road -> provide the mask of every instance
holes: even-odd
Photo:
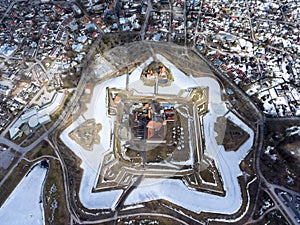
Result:
[[[144,40],[145,39],[145,35],[147,28],[147,26],[150,14],[152,10],[152,5],[151,0],[148,0],[147,3],[148,3],[147,8],[146,14],[145,17],[145,21],[141,30],[141,40]]]
[[[254,147],[255,167],[259,181],[259,189],[263,189],[267,191],[286,219],[291,223],[296,223],[297,222],[293,214],[291,205],[287,206],[281,197],[276,193],[276,189],[280,189],[289,193],[293,193],[295,195],[292,191],[280,186],[269,183],[262,174],[260,167],[260,157],[263,148],[264,132],[264,122],[275,122],[279,120],[287,121],[291,122],[300,120],[298,117],[286,118],[268,118],[266,119],[260,110],[248,95],[247,95],[226,76],[207,59],[203,56],[194,48],[193,51],[203,60],[207,63],[217,76],[226,81],[235,92],[242,96],[243,101],[250,105],[250,106],[258,117],[256,124],[256,129],[257,133]],[[11,175],[18,164],[24,157],[26,153],[38,145],[41,141],[45,140],[49,142],[55,150],[62,167],[64,178],[64,184],[66,192],[68,208],[74,221],[78,222],[80,221],[70,203],[70,199],[71,194],[69,194],[67,168],[60,156],[56,140],[52,143],[48,138],[49,134],[56,130],[72,113],[78,102],[84,90],[85,86],[91,75],[88,66],[87,66],[96,49],[102,41],[102,35],[99,35],[98,39],[95,42],[88,53],[82,66],[82,75],[75,93],[61,115],[51,128],[39,137],[30,145],[26,147],[23,147],[5,138],[4,134],[8,131],[9,127],[4,131],[0,137],[0,142],[12,148],[21,153],[21,156],[16,164],[15,164],[1,181],[0,186],[3,185],[7,178]],[[151,1],[148,0],[148,5],[145,17],[145,22],[141,31],[142,40],[144,40],[148,21],[152,8]],[[116,208],[117,212],[120,209],[124,201],[136,183],[134,182],[125,192],[124,196],[120,198]],[[0,24],[15,4],[25,0],[14,0],[9,6],[0,19]],[[173,219],[181,223],[186,224],[185,222],[174,217],[163,214],[155,214],[152,216],[161,216]],[[76,1],[71,1],[79,7],[85,15],[92,19],[83,7]],[[113,218],[109,218],[104,220],[98,220],[101,222],[106,222],[114,220],[118,218],[125,218],[125,216],[119,216],[116,214]],[[150,212],[146,214],[133,214],[130,216],[152,215]],[[36,64],[39,64],[46,74],[47,72],[39,60]],[[197,30],[201,13],[201,7],[200,7],[197,24]],[[99,33],[103,35],[103,33],[96,23]],[[141,175],[136,182],[140,182],[142,178]],[[85,223],[90,224],[98,221],[92,221]],[[253,30],[251,30],[253,41],[254,39]],[[248,19],[251,24],[251,19],[249,15]],[[259,200],[257,194],[256,203]],[[196,34],[195,36],[194,43],[196,42]],[[205,1],[201,1],[200,6]],[[184,12],[187,10],[184,7]]]
[[[258,190],[265,190],[270,196],[273,201],[285,218],[290,224],[297,224],[297,222],[293,213],[291,210],[291,208],[284,204],[284,203],[279,197],[275,191],[276,188],[280,188],[288,192],[290,192],[291,191],[281,186],[269,183],[264,176],[261,171],[260,164],[260,157],[262,153],[264,137],[263,135],[264,129],[264,125],[265,119],[264,119],[257,124],[259,130],[260,130],[259,134],[260,134],[257,141],[258,145],[256,148],[255,161],[256,172],[257,172],[259,180],[259,185]],[[259,199],[258,198],[259,194],[257,194],[256,199],[256,206],[257,204]],[[252,216],[254,213],[253,211]]]
[[[143,175],[139,175],[139,176],[135,178],[137,180],[132,180],[132,183],[129,185],[127,187],[123,192],[121,196],[119,198],[114,209],[111,209],[116,212],[115,213],[114,217],[116,217],[117,218],[120,211],[124,206],[124,203],[127,198],[130,194],[141,182],[143,178]],[[117,220],[116,221],[115,219],[114,224],[117,224]]]
[[[61,165],[62,170],[64,179],[63,178],[64,184],[65,195],[66,201],[66,206],[70,215],[72,221],[76,221],[76,223],[79,223],[80,220],[77,215],[74,209],[70,203],[71,202],[71,197],[69,185],[69,179],[67,171],[67,167],[65,163],[62,159],[61,155],[59,151],[59,147],[57,145],[57,139],[56,141],[57,135],[53,135],[53,142],[51,141],[47,138],[46,140],[54,150],[56,154]]]
[[[286,219],[290,224],[300,224],[300,214],[298,210],[297,210],[295,206],[296,200],[296,196],[300,196],[300,194],[281,186],[269,183],[264,178],[264,185],[266,186],[265,191],[270,195],[272,199],[278,207]],[[285,196],[289,195],[293,198],[290,200]]]

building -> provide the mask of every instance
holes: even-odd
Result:
[[[1,84],[0,85],[0,94],[7,96],[10,92],[10,90],[9,86]]]
[[[7,96],[9,95],[11,90],[12,90],[13,86],[11,82],[7,80],[3,80],[1,81],[0,82],[0,95],[4,95]]]
[[[51,122],[51,120],[50,115],[54,113],[59,107],[63,101],[65,94],[62,92],[56,92],[51,101],[51,102],[43,106],[44,107],[35,106],[26,110],[11,127],[9,130],[10,138],[14,140],[15,139],[22,136],[24,132],[27,135],[33,131],[35,129],[50,122]]]
[[[159,143],[164,143],[167,141],[165,140],[166,134],[166,124],[167,124],[165,120],[163,121],[159,121],[151,120],[151,122],[150,120],[146,126],[147,128],[147,143],[154,143],[152,142]]]

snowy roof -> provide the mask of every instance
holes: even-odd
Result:
[[[51,120],[51,119],[49,115],[45,115],[39,118],[38,119],[39,124],[43,125],[41,124],[45,124],[52,121]]]

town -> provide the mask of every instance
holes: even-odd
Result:
[[[212,64],[223,72],[257,102],[266,115],[277,117],[300,116],[299,75],[300,71],[299,46],[300,41],[299,30],[300,16],[299,2],[290,0],[280,5],[276,2],[252,1],[187,1],[185,5],[183,1],[144,1],[134,0],[111,2],[89,1],[82,1],[83,7],[72,2],[40,1],[20,2],[12,3],[9,11],[5,12],[5,0],[0,9],[3,13],[0,26],[0,43],[1,71],[0,92],[2,96],[0,130],[4,129],[12,120],[15,115],[29,105],[31,99],[44,84],[49,89],[56,89],[72,87],[77,84],[70,84],[69,77],[78,77],[78,71],[89,48],[98,35],[108,33],[130,32],[139,34],[143,40],[169,42],[196,48],[210,60]]]
[[[44,197],[36,208],[45,208],[45,216],[50,224],[83,224],[90,219],[95,223],[110,222],[125,224],[148,221],[159,224],[206,224],[212,222],[244,224],[276,223],[285,224],[300,224],[299,168],[300,112],[300,2],[296,0],[71,0],[2,0],[0,4],[0,189],[0,207],[8,208],[10,196],[30,173],[40,174],[39,187],[46,181]],[[46,221],[44,216],[30,218],[25,216],[23,220],[33,225],[35,221]],[[174,188],[187,198],[183,200],[168,190]],[[0,208],[0,217],[11,215]],[[165,216],[153,216],[149,211],[160,213]],[[13,218],[3,217],[9,221]]]

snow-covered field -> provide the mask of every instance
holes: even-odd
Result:
[[[241,173],[239,167],[239,163],[246,155],[250,149],[253,143],[253,131],[248,127],[232,113],[226,114],[227,110],[225,104],[221,99],[221,90],[219,84],[215,79],[207,77],[195,78],[191,76],[186,76],[172,64],[160,55],[156,57],[167,66],[171,70],[174,77],[174,81],[171,87],[159,88],[159,93],[165,93],[178,94],[179,88],[185,88],[199,86],[209,86],[209,112],[204,118],[204,129],[207,154],[214,158],[223,180],[226,191],[226,196],[222,197],[196,191],[187,188],[185,184],[180,180],[166,179],[144,179],[141,183],[129,196],[125,201],[125,205],[137,204],[147,201],[158,199],[165,199],[176,204],[196,212],[205,211],[210,212],[231,214],[237,211],[240,207],[242,202],[241,193],[237,178]],[[106,87],[114,87],[124,89],[126,84],[126,75],[111,79],[95,87],[91,103],[88,106],[88,111],[81,117],[72,124],[61,134],[61,138],[68,147],[73,150],[76,155],[82,159],[81,166],[84,170],[81,186],[80,185],[79,197],[83,205],[88,208],[113,208],[121,194],[123,190],[106,191],[95,193],[91,192],[99,175],[98,172],[105,154],[111,150],[109,137],[112,120],[107,115],[106,104],[105,100],[106,96]],[[240,148],[237,152],[225,152],[223,146],[218,146],[215,140],[214,124],[218,116],[226,115],[230,119],[249,133],[250,137]],[[102,129],[100,132],[101,144],[94,146],[93,151],[86,151],[67,135],[79,125],[84,122],[84,118],[86,119],[95,118],[97,123],[102,123]],[[129,76],[129,87],[141,91],[145,91],[144,87],[139,83],[139,75],[143,68],[150,63],[152,59],[149,59]],[[145,90],[151,92],[153,88]]]
[[[44,217],[44,210],[42,200],[42,195],[43,183],[46,177],[47,169],[42,167],[38,164],[37,163],[27,176],[24,177],[9,197],[0,208],[0,224],[15,225],[36,225],[45,224]]]

